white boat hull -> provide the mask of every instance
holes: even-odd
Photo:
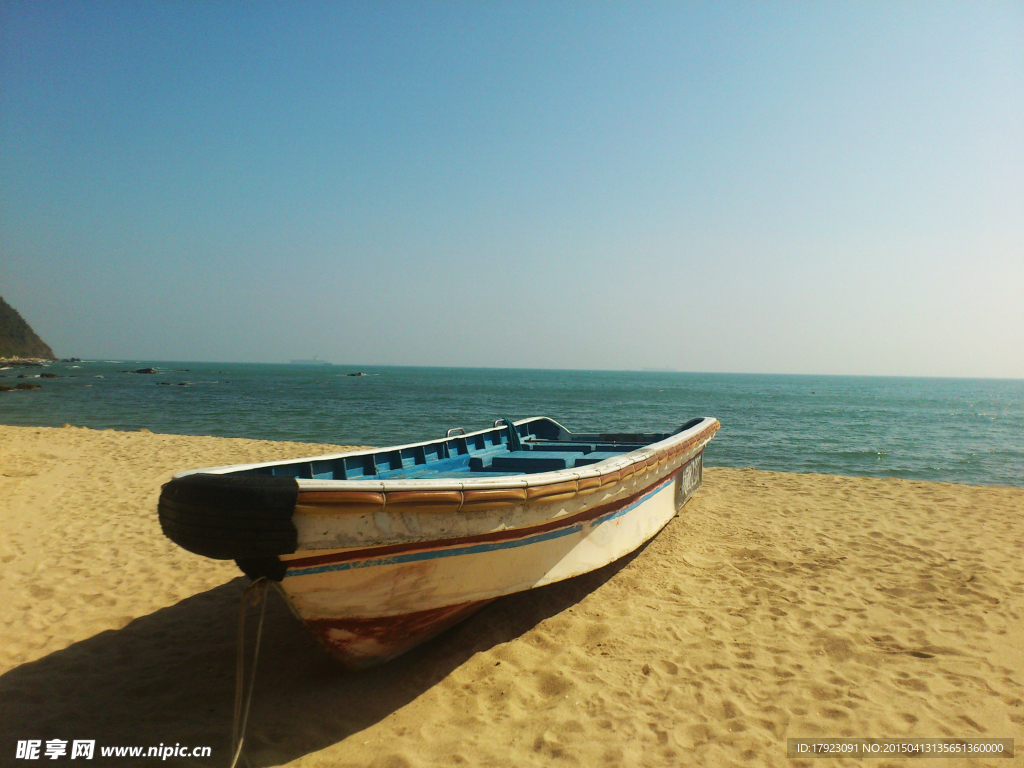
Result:
[[[563,504],[547,512],[552,523],[503,532],[478,542],[479,537],[456,538],[428,548],[409,547],[378,554],[371,550],[342,550],[326,555],[317,551],[298,552],[283,559],[289,568],[279,586],[293,609],[323,645],[350,667],[361,667],[393,658],[496,598],[559,581],[598,569],[632,552],[654,537],[676,514],[701,481],[702,454],[656,474],[636,478],[587,503]]]
[[[715,418],[693,418],[671,434],[574,434],[550,419],[536,418],[464,435],[416,444],[296,460],[195,470],[180,474],[164,487],[158,507],[164,533],[189,550],[213,558],[234,559],[249,577],[273,580],[296,614],[325,647],[349,667],[362,667],[391,659],[499,597],[564,580],[603,567],[640,548],[667,524],[701,483],[703,450],[720,426]],[[530,439],[530,450],[521,450],[520,437]]]

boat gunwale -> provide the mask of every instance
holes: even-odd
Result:
[[[451,492],[460,492],[464,499],[458,510],[495,508],[484,499],[492,494],[475,492],[519,491],[523,494],[510,494],[506,503],[549,503],[591,493],[659,469],[682,454],[710,441],[721,425],[715,417],[702,417],[701,421],[664,439],[581,468],[569,468],[539,473],[467,479],[431,478],[332,480],[295,478],[298,488],[296,511],[332,513],[347,507],[352,512],[382,511],[389,508],[388,494],[399,494],[395,501],[408,512],[415,505],[409,504],[407,493],[415,493],[422,496],[423,511],[428,511],[435,493],[440,506],[452,505]],[[266,467],[365,455],[429,445],[438,440],[426,440],[418,443],[267,462],[232,465],[191,470],[175,474],[175,478],[196,474],[226,474]],[[555,421],[546,417],[529,417],[512,423],[517,426],[540,420],[550,421],[571,436],[570,432]],[[494,431],[492,426],[460,437],[470,437]],[[576,484],[573,492],[567,487],[570,482]],[[566,486],[557,492],[551,486]],[[478,498],[466,499],[467,492]],[[591,481],[582,487],[580,481]]]

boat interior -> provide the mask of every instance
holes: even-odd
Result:
[[[571,433],[552,419],[540,417],[515,425],[508,419],[497,419],[493,428],[472,433],[450,434],[443,439],[405,446],[356,452],[338,456],[268,463],[227,474],[284,476],[302,479],[337,480],[366,480],[477,477],[494,477],[545,472],[583,467],[603,461],[665,439],[700,423],[703,419],[692,419],[671,433]]]

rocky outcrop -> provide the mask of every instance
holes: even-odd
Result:
[[[45,360],[56,360],[51,348],[44,342],[37,335],[14,308],[9,305],[0,296],[0,358],[33,358]]]
[[[25,382],[19,382],[16,386],[12,387],[5,385],[0,385],[0,392],[5,392],[25,390],[33,390],[42,389],[41,385]]]

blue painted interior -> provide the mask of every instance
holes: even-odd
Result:
[[[518,450],[510,450],[508,421],[493,429],[468,435],[461,435],[398,449],[388,448],[352,454],[335,458],[287,462],[239,472],[239,474],[254,474],[325,480],[398,479],[508,476],[516,474],[527,474],[587,466],[666,438],[670,434],[571,434],[544,417],[515,426],[519,439]]]

